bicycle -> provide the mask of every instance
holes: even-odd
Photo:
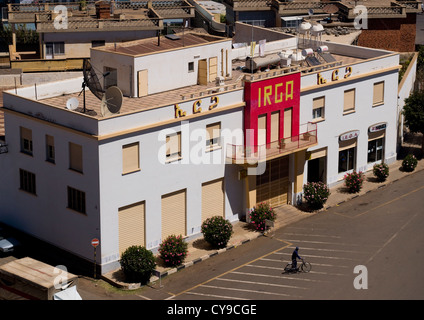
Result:
[[[299,272],[301,271],[306,273],[310,271],[312,267],[310,263],[303,260],[302,258],[302,262],[295,270],[292,266],[292,263],[288,263],[284,269],[285,273],[289,273],[293,272],[294,273]]]

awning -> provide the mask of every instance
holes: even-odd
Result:
[[[76,286],[72,286],[72,287],[54,294],[54,300],[83,300],[77,291],[77,287]]]

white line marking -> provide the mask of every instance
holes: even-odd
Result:
[[[317,248],[303,247],[303,245],[300,249],[303,251],[304,250],[322,251],[337,252],[354,253],[363,253],[365,252],[359,251],[350,250],[334,249]]]
[[[302,236],[318,237],[333,238],[338,239],[342,238],[339,236],[327,235],[323,235],[307,234],[291,233],[284,233],[284,235]]]
[[[345,260],[349,260],[354,261],[359,259],[355,259],[340,257],[324,256],[310,255],[302,254],[302,257],[319,258],[328,259]],[[286,253],[282,252],[280,253],[278,252],[274,254],[277,254],[291,256],[291,253]]]
[[[204,287],[214,289],[225,290],[229,290],[245,292],[263,294],[274,295],[281,296],[285,296],[287,297],[291,295],[287,294],[281,293],[276,293],[260,291],[248,289],[243,289],[231,288],[212,286],[208,285],[204,285],[200,287]]]
[[[328,242],[320,241],[302,240],[300,240],[302,239],[284,239],[288,242],[294,243],[296,242],[303,243],[307,243],[324,244],[335,245],[352,246],[359,246],[363,247],[364,245],[349,243]]]
[[[237,280],[221,278],[218,278],[214,280],[217,280],[226,281],[242,283],[252,284],[259,285],[272,286],[289,288],[298,289],[302,289],[304,290],[308,288],[294,286],[284,285],[268,283],[259,282],[247,281],[241,280]]]
[[[194,292],[186,292],[186,294],[196,295],[203,296],[211,297],[216,298],[230,299],[237,300],[251,300],[249,299],[239,298],[226,296],[214,295],[210,294],[206,294]]]
[[[327,281],[309,279],[298,277],[277,276],[273,275],[257,274],[254,273],[238,272],[233,272],[230,274],[236,274],[252,276],[265,277],[275,278],[282,279],[288,279],[305,281],[312,282],[325,282]]]
[[[314,263],[314,266],[318,266],[333,267],[348,268],[348,266],[340,265],[323,264]],[[282,260],[278,259],[272,259],[264,258],[260,260],[263,261],[268,261],[273,262],[284,263]],[[287,264],[290,262],[288,261],[286,263]]]
[[[400,232],[416,217],[418,213],[417,213],[407,221],[392,237],[383,244],[383,246],[378,249],[371,257],[367,262],[368,263],[373,260],[376,255],[377,255],[391,242],[399,233]]]

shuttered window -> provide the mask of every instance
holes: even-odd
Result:
[[[209,218],[213,216],[220,216],[224,217],[224,182],[223,178],[208,182],[202,184],[202,222]]]
[[[68,192],[68,208],[84,214],[86,213],[86,201],[85,192],[78,190],[68,186],[67,190]]]
[[[325,96],[313,99],[313,119],[317,119],[319,120],[324,119],[325,101]]]
[[[219,147],[220,140],[221,124],[220,122],[218,123],[211,124],[206,126],[206,149],[212,149],[218,147]]]
[[[49,135],[46,135],[46,161],[48,161],[52,163],[55,163],[55,152],[54,137]]]
[[[21,143],[21,152],[26,153],[32,155],[33,150],[32,135],[32,130],[22,127],[20,127]]]
[[[384,81],[376,83],[375,83],[373,87],[373,106],[380,105],[384,103]]]
[[[36,178],[35,174],[25,170],[21,169],[20,170],[20,190],[22,190],[30,193],[35,195],[36,193]]]
[[[351,89],[344,92],[344,107],[343,111],[346,113],[347,112],[351,112],[355,110],[355,89]]]
[[[123,174],[124,174],[140,170],[139,148],[139,144],[138,142],[122,146],[123,162]]]
[[[267,118],[267,114],[263,114],[258,117],[258,146],[265,145],[266,143],[266,134]]]
[[[118,209],[119,242],[119,250],[120,254],[125,251],[129,247],[135,245],[141,246],[145,246],[145,201],[126,206]]]
[[[178,160],[181,158],[181,132],[179,132],[174,134],[166,136],[166,161],[169,162],[173,161]]]
[[[69,169],[74,170],[82,173],[83,171],[82,151],[82,146],[71,142],[69,144],[69,156],[70,164]]]
[[[271,129],[270,127],[271,132],[271,136],[270,138],[271,140],[270,143],[279,141],[280,123],[280,112],[278,111],[271,113]]]
[[[172,234],[186,236],[186,189],[168,194],[162,196],[161,200],[162,210],[162,215],[161,219],[162,223],[162,239],[164,239]]]

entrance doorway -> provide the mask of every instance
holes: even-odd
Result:
[[[325,184],[325,175],[326,161],[326,157],[321,157],[319,158],[314,159],[308,161],[308,170],[307,181],[310,182],[324,182]]]
[[[289,159],[287,155],[286,157],[278,158],[273,160],[267,161],[266,166],[266,170],[263,174],[256,177],[256,203],[267,202],[273,207],[282,205],[287,203],[287,196],[289,184],[288,173],[289,163]]]

